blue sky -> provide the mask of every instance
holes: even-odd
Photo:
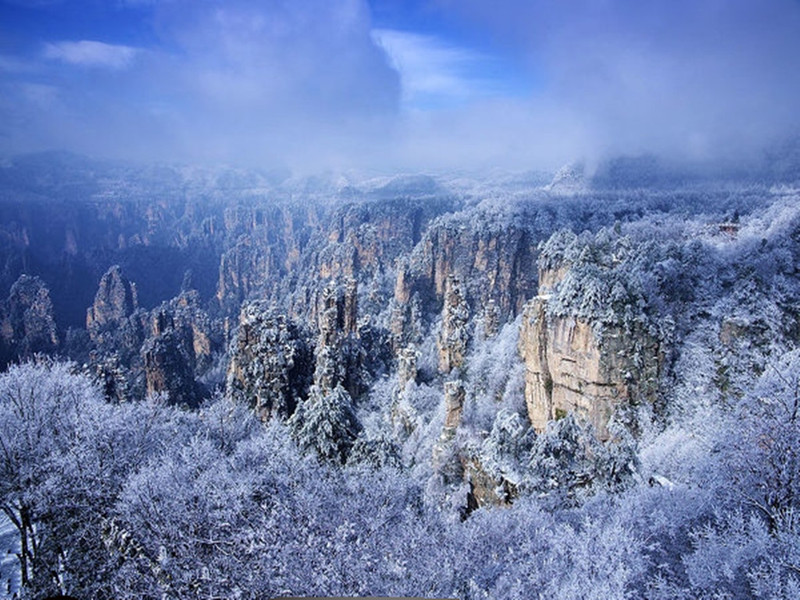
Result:
[[[554,168],[573,159],[597,160],[609,154],[653,152],[688,159],[734,158],[758,153],[764,145],[797,132],[800,116],[800,7],[798,0],[370,0],[0,0],[0,151],[5,154],[55,148],[120,158],[230,163],[257,166],[287,165],[298,170],[361,167],[434,170],[440,168]]]

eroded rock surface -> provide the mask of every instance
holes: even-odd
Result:
[[[4,361],[14,357],[29,358],[38,353],[47,353],[55,351],[59,344],[59,338],[54,315],[53,305],[48,287],[39,277],[23,275],[13,284],[9,296],[0,309],[0,335],[2,336]]]
[[[117,327],[126,319],[134,313],[139,306],[136,285],[125,278],[119,265],[114,265],[102,276],[92,305],[87,311],[86,326],[91,335],[96,337],[102,334],[104,330]]]
[[[616,408],[624,403],[637,402],[652,396],[652,384],[657,378],[660,366],[659,348],[657,342],[641,331],[626,331],[621,328],[607,325],[599,326],[574,316],[554,315],[548,310],[549,294],[533,298],[525,307],[519,341],[519,351],[525,364],[525,398],[530,422],[537,432],[544,431],[548,421],[561,418],[572,412],[592,425],[598,438],[604,440],[609,439],[608,423]],[[552,276],[546,280],[557,283],[558,278]]]
[[[231,358],[226,381],[226,393],[230,398],[250,404],[263,421],[273,417],[288,418],[294,411],[298,400],[306,396],[310,380],[309,376],[312,362],[312,356],[297,325],[266,302],[253,302],[245,305],[241,312],[237,336],[231,346]]]

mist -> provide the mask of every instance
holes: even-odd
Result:
[[[800,3],[793,0],[664,2],[603,1],[551,2],[434,0],[407,4],[401,19],[386,18],[385,3],[350,0],[288,2],[153,0],[127,1],[102,8],[103,18],[65,20],[62,28],[51,24],[65,13],[101,11],[91,3],[5,1],[0,7],[0,148],[5,154],[60,148],[102,157],[288,167],[296,171],[355,168],[428,170],[495,167],[552,169],[573,160],[598,161],[607,156],[653,154],[689,161],[746,160],[759,157],[765,148],[798,133],[800,80]],[[119,27],[123,18],[136,26]]]

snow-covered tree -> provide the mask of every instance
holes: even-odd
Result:
[[[733,496],[764,519],[771,531],[775,531],[791,517],[800,513],[800,351],[795,350],[784,355],[775,363],[771,363],[752,391],[737,407],[730,430],[720,435],[720,443],[725,471],[730,480],[728,489]]]
[[[326,394],[315,386],[311,388],[308,399],[300,405],[289,422],[298,445],[304,452],[314,451],[321,459],[342,465],[346,460],[361,428],[355,413],[350,395],[341,385],[338,385]]]

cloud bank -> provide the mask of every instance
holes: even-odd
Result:
[[[593,154],[658,152],[698,159],[717,156],[746,154],[783,135],[797,133],[800,122],[800,34],[800,4],[795,0],[667,0],[576,0],[571,2],[502,0],[495,2],[439,0],[440,10],[457,13],[464,20],[491,30],[545,78],[545,87],[530,99],[531,111],[546,111],[555,105],[561,109],[562,124],[569,123],[580,131],[584,152]],[[558,128],[554,127],[545,137],[556,136]],[[560,124],[555,115],[552,124]]]
[[[610,154],[658,153],[693,160],[752,157],[765,145],[800,130],[800,3],[795,0],[683,0],[640,2],[633,0],[420,0],[443,28],[416,32],[390,23],[375,24],[368,0],[274,0],[149,0],[118,3],[145,13],[150,35],[145,44],[102,29],[96,35],[24,40],[19,49],[0,45],[0,151],[15,152],[57,147],[93,154],[145,159],[222,162],[269,166],[286,165],[299,170],[358,167],[414,169],[506,167],[513,168],[553,168],[573,159],[598,159]]]
[[[240,163],[249,165],[274,164],[335,166],[375,152],[374,144],[386,138],[400,99],[399,77],[371,36],[368,6],[359,0],[326,0],[261,2],[172,0],[155,5],[153,19],[158,43],[146,50],[90,40],[46,42],[40,53],[44,60],[34,78],[4,77],[0,111],[13,118],[0,131],[7,148],[26,150],[49,144],[91,153],[146,158]],[[46,100],[30,103],[33,82],[50,90]]]

